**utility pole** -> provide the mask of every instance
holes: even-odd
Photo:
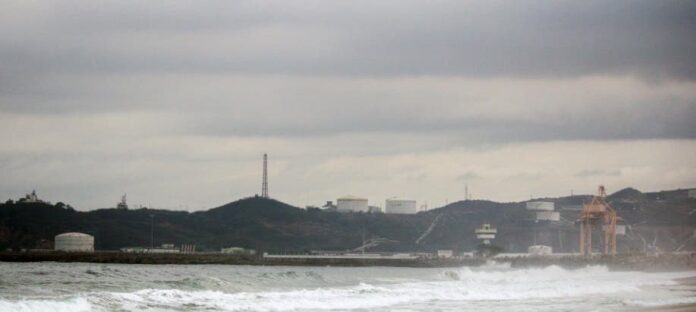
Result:
[[[150,215],[151,219],[151,252],[153,248],[154,250],[154,214],[152,214]]]

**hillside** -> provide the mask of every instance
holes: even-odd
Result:
[[[195,244],[199,250],[216,251],[223,247],[238,246],[270,251],[335,250],[353,249],[361,245],[363,238],[381,237],[396,241],[379,247],[375,250],[410,250],[431,251],[439,249],[472,250],[478,243],[473,234],[474,228],[483,223],[493,223],[498,229],[498,238],[493,242],[509,251],[521,252],[534,243],[551,245],[557,251],[574,251],[577,247],[577,228],[574,222],[579,211],[564,207],[575,207],[589,200],[589,195],[544,199],[554,201],[561,212],[562,222],[556,223],[535,222],[523,203],[500,203],[476,200],[458,201],[443,207],[414,215],[403,215],[331,212],[314,209],[301,209],[276,200],[257,197],[246,198],[204,211],[193,212],[146,209],[125,210],[112,208],[78,212],[64,206],[33,203],[0,203],[0,249],[48,248],[55,234],[73,231],[89,233],[95,236],[96,249],[113,250],[130,246],[150,246],[151,223],[154,229],[154,243]],[[619,236],[619,249],[641,250],[653,242],[665,251],[696,247],[695,239],[691,239],[696,223],[696,200],[673,192],[662,192],[662,197],[655,199],[654,193],[645,194],[633,189],[625,189],[609,196],[609,200],[630,227],[629,235]]]

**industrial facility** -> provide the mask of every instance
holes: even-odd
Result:
[[[604,255],[616,255],[616,249],[617,221],[621,220],[614,209],[610,206],[606,200],[606,192],[604,186],[601,184],[598,188],[598,193],[589,204],[584,204],[580,217],[580,254],[586,256],[592,255],[592,230],[600,224],[602,224]],[[621,231],[625,234],[625,226]]]
[[[560,221],[560,212],[555,211],[555,206],[553,202],[535,201],[527,202],[526,205],[527,210],[533,211],[535,214],[535,221]]]
[[[345,197],[338,198],[336,207],[338,212],[368,212],[368,199],[352,196],[343,196]]]
[[[415,200],[395,199],[387,199],[385,202],[385,207],[386,211],[385,212],[389,214],[414,214],[418,212],[417,206],[417,202]]]
[[[82,233],[74,232],[60,234],[55,236],[54,243],[54,249],[57,251],[82,252],[94,252],[94,237],[90,235]]]

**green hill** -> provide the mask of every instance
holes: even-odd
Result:
[[[550,245],[557,251],[573,251],[577,249],[577,210],[563,208],[579,205],[589,200],[591,196],[579,195],[547,200],[554,201],[564,221],[556,223],[535,222],[523,203],[499,203],[488,201],[471,200],[455,202],[440,208],[412,215],[345,213],[298,208],[276,200],[257,197],[246,198],[205,211],[189,212],[142,208],[129,210],[111,208],[88,211],[76,211],[64,205],[50,205],[38,203],[0,203],[0,250],[50,247],[50,242],[56,234],[75,231],[94,234],[96,249],[115,250],[123,247],[151,246],[151,229],[154,229],[154,244],[195,244],[201,251],[216,251],[224,247],[237,246],[266,251],[349,250],[360,246],[364,240],[376,237],[386,238],[395,242],[378,246],[375,250],[408,251],[433,251],[439,249],[472,250],[478,243],[473,233],[475,228],[483,223],[490,223],[498,227],[498,236],[493,242],[511,252],[523,252],[533,243]],[[632,225],[630,234],[619,238],[619,249],[643,249],[645,241],[653,241],[655,237],[665,250],[676,249],[682,245],[694,247],[694,240],[688,241],[696,224],[696,200],[682,196],[656,200],[633,189],[626,189],[611,195],[609,199],[628,225]]]

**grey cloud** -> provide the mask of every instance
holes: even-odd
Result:
[[[696,5],[690,2],[617,1],[561,2],[476,2],[446,1],[424,4],[417,2],[351,2],[253,3],[172,2],[168,7],[160,3],[125,2],[96,4],[78,1],[57,5],[17,3],[12,14],[5,13],[0,21],[0,112],[27,114],[151,114],[163,127],[162,134],[222,137],[317,137],[361,133],[395,133],[446,137],[436,144],[465,146],[492,143],[563,140],[696,138],[696,94],[671,85],[690,84],[695,65]],[[598,92],[594,98],[578,99],[578,92],[562,93],[586,85],[559,85],[561,92],[550,97],[551,88],[538,86],[497,99],[496,95],[516,88],[519,81],[542,79],[551,82],[587,75],[636,75],[645,79],[672,78],[656,83],[646,82],[622,91],[630,93],[645,89],[666,89],[657,95],[622,97],[591,86],[586,93]],[[494,79],[484,92],[477,92],[454,76],[474,77],[468,81]],[[505,112],[521,108],[548,113],[530,118]],[[476,113],[489,106],[500,112],[480,115]],[[565,103],[568,108],[544,108],[555,102]],[[399,80],[412,75],[423,75],[403,84]],[[427,82],[428,77],[438,77],[437,82]],[[447,87],[421,87],[429,84]]]
[[[582,178],[587,177],[607,176],[611,176],[616,177],[621,176],[621,171],[619,170],[612,170],[610,171],[598,169],[588,169],[577,172],[574,176]]]
[[[295,74],[300,75],[367,76],[420,75],[551,77],[575,77],[585,75],[636,75],[649,79],[672,78],[693,80],[696,76],[696,64],[692,57],[696,52],[696,4],[689,1],[593,1],[571,2],[521,1],[511,2],[497,1],[479,2],[457,1],[421,2],[399,1],[330,2],[320,1],[256,3],[177,2],[169,3],[140,2],[103,4],[78,1],[17,10],[16,16],[0,24],[0,61],[2,82],[17,79],[29,84],[33,76],[55,73],[123,73],[142,72]]]

